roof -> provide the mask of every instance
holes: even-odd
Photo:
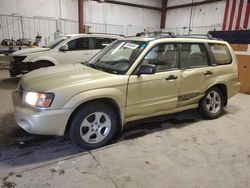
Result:
[[[210,43],[208,42],[221,43],[226,43],[226,42],[220,39],[214,38],[210,35],[192,34],[194,35],[173,35],[173,33],[168,34],[170,35],[165,35],[169,33],[164,33],[164,35],[162,36],[158,33],[154,36],[156,37],[151,37],[154,35],[143,35],[135,37],[126,37],[125,40],[145,41],[147,42],[150,41],[159,41],[178,42],[203,42]],[[123,38],[122,40],[124,40]]]
[[[86,36],[93,37],[105,37],[116,38],[120,38],[124,36],[120,35],[112,34],[96,33],[83,33],[81,34],[68,34],[65,36],[73,37],[84,36],[88,37]]]
[[[156,38],[141,37],[131,36],[130,36],[128,37],[122,38],[122,40],[129,40],[142,41],[148,42],[149,41],[155,40]]]

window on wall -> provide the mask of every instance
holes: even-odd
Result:
[[[143,64],[152,64],[156,66],[156,72],[160,72],[164,71],[178,68],[178,57],[177,44],[159,44],[151,49],[145,57],[144,56]]]
[[[72,51],[73,50],[88,50],[89,48],[89,38],[85,37],[86,38],[80,38],[74,39],[68,42],[68,50]]]
[[[229,64],[232,62],[232,58],[228,49],[226,45],[222,44],[211,44],[210,42],[209,46],[210,46],[212,51],[214,55],[215,60],[214,64],[220,65]]]
[[[103,49],[104,48],[114,41],[116,39],[104,38],[93,38],[94,45],[94,49]]]
[[[208,66],[208,59],[205,46],[202,44],[197,44],[185,43],[180,45],[180,49],[181,65],[182,68],[197,67]]]

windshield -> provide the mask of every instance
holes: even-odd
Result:
[[[119,40],[114,42],[103,50],[102,49],[101,53],[90,61],[89,65],[93,67],[94,68],[107,72],[115,74],[125,74],[129,68],[134,62],[141,53],[146,46],[147,46],[147,42],[141,41],[123,41]]]
[[[46,46],[44,47],[49,48],[53,49],[54,48],[59,44],[65,40],[69,38],[69,36],[62,36],[58,38],[50,43]]]

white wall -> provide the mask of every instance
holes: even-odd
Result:
[[[103,24],[103,27],[99,28],[99,32],[105,32],[105,25],[118,25],[121,27],[113,28],[113,32],[122,34],[127,35],[133,35],[144,30],[144,28],[148,28],[159,29],[160,25],[160,11],[141,8],[105,3],[101,3],[94,1],[84,1],[84,22],[92,26],[92,30],[98,31],[98,28],[93,24]],[[161,0],[140,0],[136,1],[128,0],[122,0],[125,2],[135,3],[157,7],[161,7]],[[109,33],[111,26],[106,27],[106,31]]]
[[[144,30],[146,28],[151,28],[151,30],[159,30],[161,12],[159,11],[114,4],[104,3],[88,0],[84,0],[84,24],[92,26],[91,27],[92,32],[101,32],[114,33],[128,35],[133,35]],[[78,32],[77,24],[78,16],[78,0],[0,0],[0,14],[7,15],[16,15],[33,18],[46,17],[52,17],[56,19],[60,18],[65,19],[74,20],[75,23],[66,24],[62,23],[62,31],[67,33],[74,32]],[[191,33],[205,33],[213,28],[220,29],[223,21],[224,10],[226,1],[217,2],[193,7],[193,13],[191,17]],[[190,19],[191,7],[167,10],[166,21],[166,30],[173,31],[181,34],[188,33],[188,28]],[[120,1],[157,7],[161,8],[162,0],[118,0]],[[5,37],[13,35],[17,39],[20,35],[20,23],[17,29],[9,29],[7,36],[5,31],[0,29],[0,35],[5,32]],[[168,0],[168,6],[172,6],[184,4],[193,2],[190,0]],[[42,24],[41,30],[47,33],[52,32],[56,26],[54,23],[52,29],[43,27],[51,27],[45,25],[52,25],[52,22],[48,23],[39,22],[39,24]],[[35,20],[32,34],[28,34],[28,31],[24,33],[26,37],[33,36],[39,29],[40,27]],[[0,25],[6,25],[7,19],[4,18]],[[13,24],[17,23],[16,18],[15,17]],[[202,1],[204,0],[193,0],[195,2]],[[12,21],[11,19],[8,22],[9,26]]]
[[[61,17],[65,19],[77,20],[77,0],[0,0],[0,14],[9,15],[16,14],[22,16],[31,17],[38,16],[49,17],[60,18],[60,11],[59,7],[60,3],[58,2],[61,2]]]
[[[115,33],[127,35],[133,35],[141,31],[145,28],[159,29],[160,25],[160,11],[141,8],[137,8],[128,6],[105,3],[95,2],[97,1],[84,0],[84,24],[91,25],[92,27],[92,32],[102,32]],[[43,17],[52,17],[56,19],[59,18],[73,20],[78,21],[78,0],[0,0],[0,14],[7,15],[16,15],[26,17],[38,18]],[[157,7],[161,7],[161,0],[120,0],[126,2],[139,4]],[[71,31],[62,24],[61,29],[63,31]]]
[[[207,33],[207,31],[215,29],[220,30],[223,22],[224,11],[225,7],[226,1],[218,1],[220,2],[211,3],[193,7],[193,12],[191,16],[191,34],[194,33]],[[191,7],[187,7],[185,8],[181,8],[170,10],[167,11],[166,18],[166,30],[170,30],[178,33],[179,34],[187,34],[189,25],[191,11]],[[193,1],[191,0],[169,0],[168,2],[168,6],[173,6],[183,4],[190,3]],[[197,0],[196,1],[193,2],[197,2]],[[186,29],[183,28],[186,27]]]
[[[26,38],[30,39],[34,41],[37,34],[42,35],[42,40],[41,45],[45,45],[53,40],[54,40],[54,33],[58,28],[64,33],[74,33],[78,32],[78,23],[77,25],[78,13],[77,0],[0,0],[0,41],[3,39],[12,39],[16,40],[22,38]],[[76,20],[74,21],[67,21],[69,20]]]

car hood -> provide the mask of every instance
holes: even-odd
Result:
[[[27,49],[19,50],[15,52],[14,52],[11,54],[12,56],[21,55],[32,53],[39,52],[48,51],[52,49],[49,48],[29,48]]]
[[[50,91],[57,88],[64,87],[70,88],[70,87],[78,84],[80,88],[80,85],[87,82],[92,82],[92,83],[98,80],[110,77],[114,76],[113,75],[85,66],[81,64],[77,64],[73,65],[64,65],[39,69],[32,71],[21,78],[20,83],[22,86],[24,90],[29,91],[38,91],[36,92]]]

